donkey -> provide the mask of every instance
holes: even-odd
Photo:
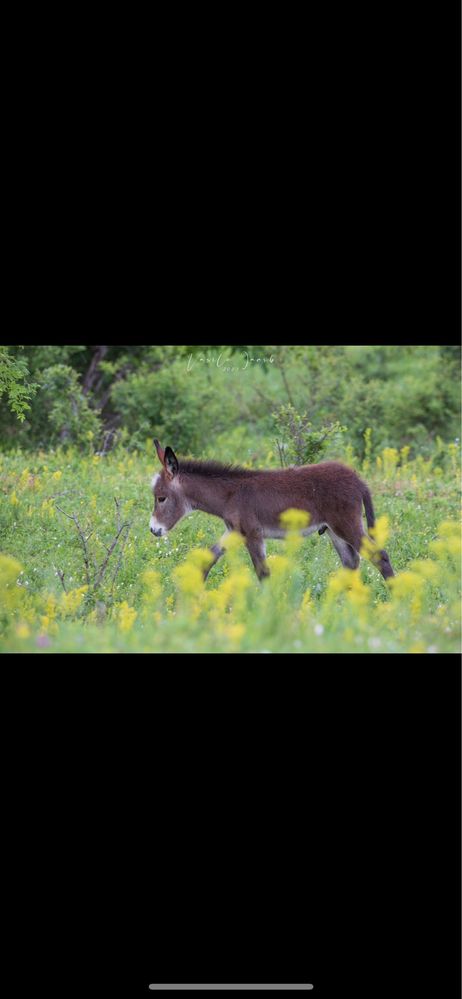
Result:
[[[365,510],[368,528],[374,527],[375,517],[369,488],[352,469],[338,462],[328,461],[316,464],[279,470],[251,470],[212,461],[178,460],[170,447],[163,448],[155,438],[156,450],[163,469],[153,477],[154,511],[150,521],[151,532],[157,537],[166,535],[182,517],[197,509],[223,519],[227,530],[239,532],[243,537],[259,580],[270,574],[266,559],[265,538],[282,538],[286,532],[280,525],[280,515],[288,508],[304,509],[310,516],[309,526],[301,532],[306,536],[317,530],[320,534],[327,532],[344,566],[354,570],[359,566],[362,539],[365,535],[362,519],[362,504]],[[385,580],[395,574],[386,550],[377,552],[376,564]],[[226,550],[218,544],[210,548],[213,558],[204,578]]]

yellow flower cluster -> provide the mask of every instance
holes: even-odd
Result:
[[[448,555],[457,558],[461,556],[461,534],[460,527],[451,521],[445,521],[440,524],[438,531],[440,538],[431,542],[429,548],[438,555]]]
[[[63,594],[61,602],[61,614],[65,617],[75,615],[82,605],[85,594],[88,589],[87,584]]]
[[[412,618],[415,619],[421,611],[424,586],[425,586],[425,577],[420,573],[412,570],[408,570],[400,573],[389,581],[394,601],[398,603],[406,602],[409,597],[409,604]]]
[[[11,607],[16,606],[21,597],[21,589],[16,586],[16,582],[22,570],[22,566],[17,560],[10,556],[6,555],[0,555],[0,603],[4,606]]]
[[[389,536],[389,520],[386,514],[376,519],[374,527],[369,529],[369,538],[366,534],[363,538],[360,554],[364,557],[376,562],[379,557],[380,550],[384,548]]]
[[[290,533],[291,532],[297,532],[308,527],[310,520],[310,514],[306,511],[294,508],[289,508],[282,513],[280,518],[281,526]]]
[[[41,515],[44,517],[52,518],[56,516],[56,513],[54,505],[54,499],[47,499],[42,502],[41,508]]]
[[[25,639],[30,636],[30,629],[26,622],[20,621],[17,625],[15,630],[18,638]]]
[[[138,616],[137,611],[126,602],[128,601],[124,601],[116,605],[116,618],[119,629],[125,633],[131,630]]]
[[[385,479],[390,479],[394,473],[399,460],[399,451],[395,448],[388,447],[384,448],[382,453],[383,459],[383,470]]]
[[[448,446],[448,451],[450,459],[452,471],[455,477],[458,470],[459,448],[457,444],[452,441]]]
[[[161,607],[163,594],[160,573],[152,569],[147,569],[142,575],[143,590],[142,595],[141,620],[146,621],[152,620],[159,622],[161,619],[160,607]]]
[[[360,575],[359,570],[352,570],[345,568],[341,568],[330,577],[327,589],[326,600],[329,605],[340,594],[345,593],[348,601],[351,606],[357,609],[364,607],[368,604],[370,596],[370,590],[362,581]]]
[[[294,508],[290,508],[281,513],[280,522],[282,528],[287,531],[285,545],[288,554],[293,557],[302,544],[302,536],[301,532],[308,527],[311,518],[307,511]]]
[[[251,584],[249,572],[246,568],[233,570],[217,589],[206,591],[204,605],[215,618],[217,614],[221,615],[232,610],[234,612],[242,612],[244,608],[246,591]]]
[[[407,464],[408,459],[410,451],[410,446],[406,445],[400,449],[400,464],[403,469]]]
[[[372,446],[371,440],[372,436],[372,430],[369,426],[364,433],[365,448],[364,457],[362,468],[363,473],[365,474],[369,471],[370,465]]]

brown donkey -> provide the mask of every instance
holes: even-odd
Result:
[[[362,507],[364,503],[368,529],[374,527],[374,513],[370,490],[354,471],[340,463],[331,461],[280,470],[250,470],[209,461],[178,460],[170,447],[164,449],[155,441],[158,456],[163,466],[162,471],[154,476],[152,483],[155,503],[150,523],[151,532],[157,536],[165,535],[185,515],[197,509],[222,518],[228,530],[239,532],[243,537],[259,579],[270,574],[266,562],[265,538],[282,538],[286,533],[280,526],[280,514],[288,508],[302,509],[310,515],[309,525],[302,533],[307,536],[317,530],[321,533],[327,531],[344,567],[355,569],[359,566],[361,544],[365,533],[362,520]],[[394,575],[387,551],[381,550],[377,555],[377,566],[385,579]],[[210,567],[218,561],[225,549],[215,544],[211,549],[214,559]]]

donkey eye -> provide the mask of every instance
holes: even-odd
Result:
[[[158,502],[161,503],[165,502],[166,497],[158,497]]]

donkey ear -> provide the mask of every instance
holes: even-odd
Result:
[[[164,464],[165,452],[166,451],[162,448],[158,439],[154,439],[154,442],[156,449],[158,457],[161,463]]]
[[[172,478],[178,473],[179,467],[178,461],[172,449],[168,445],[165,451],[165,458],[164,465],[168,475]]]

